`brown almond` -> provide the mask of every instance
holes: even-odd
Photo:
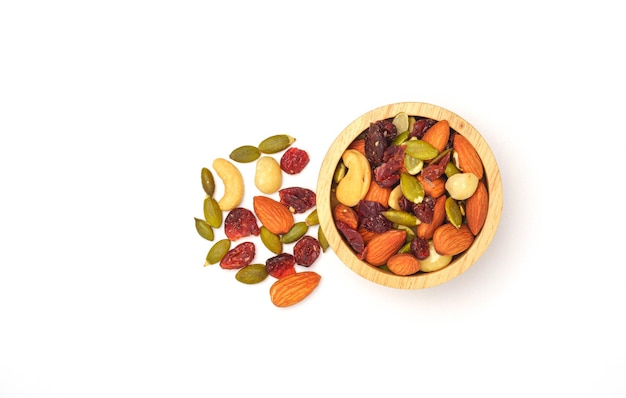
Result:
[[[467,223],[470,230],[475,236],[480,232],[485,222],[487,216],[489,204],[489,196],[485,185],[483,181],[480,181],[476,190],[472,196],[465,201],[465,210]]]
[[[424,190],[426,196],[430,196],[434,198],[438,198],[445,193],[445,178],[440,177],[432,181],[424,178],[421,174],[417,176],[418,181],[421,183]]]
[[[322,277],[314,271],[305,271],[289,275],[279,279],[270,286],[270,296],[272,303],[278,307],[287,307],[298,303],[311,294],[318,285]]]
[[[378,234],[371,239],[367,244],[364,253],[364,258],[367,263],[376,266],[384,265],[392,255],[396,254],[405,242],[406,236],[406,231],[400,230],[392,229]]]
[[[446,216],[445,207],[446,196],[442,195],[436,199],[434,210],[433,219],[431,223],[429,224],[423,222],[417,226],[417,230],[416,233],[418,237],[424,238],[428,240],[432,239],[435,231],[444,221]]]
[[[422,138],[422,140],[428,143],[441,152],[446,148],[449,139],[450,133],[450,128],[448,120],[440,120],[427,130]]]
[[[413,254],[407,253],[401,253],[391,256],[387,262],[387,266],[391,272],[397,275],[405,276],[414,274],[419,271],[421,265],[419,261]]]
[[[453,141],[453,148],[456,153],[458,160],[458,167],[465,173],[473,173],[479,180],[482,179],[484,171],[482,161],[476,150],[470,142],[463,136],[455,133]]]
[[[254,211],[261,224],[267,228],[271,232],[277,235],[281,235],[289,231],[294,224],[294,217],[287,207],[274,199],[264,196],[255,196],[253,199],[253,205]]]
[[[391,189],[382,187],[377,183],[373,180],[371,180],[370,187],[364,198],[364,200],[370,201],[377,202],[381,204],[385,207],[389,206],[388,205]]]
[[[356,230],[358,226],[358,215],[356,211],[352,208],[340,203],[335,206],[333,213],[334,218],[335,222],[339,221],[343,222],[352,229]]]
[[[453,224],[446,223],[436,229],[432,239],[434,248],[439,255],[446,255],[453,256],[461,253],[470,247],[474,240],[474,236],[466,224],[462,224],[458,230]]]
[[[358,139],[354,141],[349,145],[348,149],[354,149],[365,155],[365,140],[363,139]]]
[[[360,226],[357,230],[357,231],[361,236],[366,244],[370,241],[376,236],[378,235],[376,232],[370,231],[366,229],[362,226]]]

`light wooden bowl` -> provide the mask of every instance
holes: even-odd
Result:
[[[348,125],[337,137],[330,147],[321,165],[317,188],[317,206],[320,224],[330,246],[342,262],[362,277],[378,284],[399,289],[418,289],[432,287],[448,281],[464,272],[474,264],[485,251],[493,239],[501,217],[502,207],[502,190],[501,175],[494,156],[486,141],[475,128],[459,116],[448,110],[435,105],[417,102],[403,102],[383,106],[367,112]],[[482,160],[489,194],[489,209],[485,224],[469,249],[456,257],[449,265],[438,271],[407,276],[399,276],[386,272],[359,259],[347,244],[335,226],[331,204],[331,192],[334,173],[344,151],[372,122],[393,117],[401,111],[410,115],[431,118],[437,120],[448,120],[451,129],[466,137],[478,152]]]

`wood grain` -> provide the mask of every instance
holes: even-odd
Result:
[[[451,111],[432,104],[417,102],[402,102],[379,107],[364,114],[356,119],[340,132],[330,147],[322,163],[317,186],[317,207],[321,227],[331,247],[340,260],[359,275],[377,284],[400,289],[421,289],[435,286],[450,280],[464,272],[474,264],[489,246],[496,232],[502,213],[503,203],[501,175],[495,158],[489,146],[482,136],[471,124]],[[489,210],[483,229],[475,239],[471,247],[446,267],[438,271],[408,276],[391,275],[358,259],[342,238],[334,224],[331,206],[331,194],[333,175],[337,165],[344,151],[354,140],[361,133],[369,126],[370,122],[393,117],[400,112],[405,112],[410,115],[448,121],[452,129],[466,137],[478,152],[483,162],[489,197]]]

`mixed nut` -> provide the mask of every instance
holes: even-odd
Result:
[[[319,224],[316,207],[316,195],[311,189],[300,187],[283,187],[283,174],[296,175],[304,169],[310,160],[307,152],[292,145],[296,138],[283,134],[267,137],[256,146],[246,145],[238,147],[229,154],[229,158],[216,158],[212,164],[213,169],[223,184],[224,192],[221,198],[215,198],[216,182],[212,172],[207,168],[201,169],[201,181],[205,196],[203,206],[204,218],[195,218],[196,229],[199,235],[209,241],[214,241],[206,256],[205,266],[217,264],[224,269],[236,270],[235,279],[245,284],[258,284],[271,277],[276,279],[270,287],[270,296],[272,303],[279,307],[294,305],[309,295],[318,285],[321,278],[314,270],[298,271],[297,266],[310,267],[328,246],[320,227],[315,237],[309,234],[310,228]],[[252,209],[244,208],[242,204],[246,190],[244,176],[235,163],[249,163],[256,162],[254,184],[260,193],[252,197]],[[255,263],[257,248],[254,241],[257,237],[273,255],[262,263]],[[216,240],[218,230],[224,234],[224,238]],[[273,156],[282,152],[279,161]],[[289,252],[286,246],[293,246]]]
[[[487,217],[489,197],[482,160],[468,139],[452,129],[448,121],[410,115],[402,111],[391,118],[372,122],[343,152],[333,176],[331,202],[334,223],[341,236],[357,257],[372,266],[389,273],[404,276],[436,271],[445,267],[470,247],[481,230]]]

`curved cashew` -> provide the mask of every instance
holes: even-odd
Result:
[[[371,170],[369,162],[365,156],[357,150],[351,149],[347,149],[342,156],[343,163],[348,169],[346,174],[339,182],[336,189],[336,197],[339,202],[347,206],[352,207],[358,204],[360,200],[365,197],[369,189],[371,181]]]
[[[228,211],[237,207],[242,201],[244,194],[244,182],[242,174],[236,166],[228,160],[221,158],[216,158],[213,163],[213,167],[217,174],[222,179],[224,186],[224,195],[218,202],[219,206],[222,211]]]

